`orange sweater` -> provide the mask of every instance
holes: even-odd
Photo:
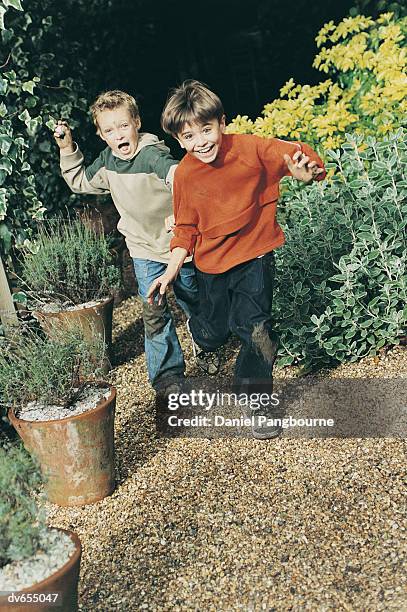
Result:
[[[279,195],[279,182],[283,176],[291,175],[282,156],[286,153],[291,156],[300,149],[322,168],[323,163],[316,153],[306,144],[283,141],[275,138],[266,139],[253,135],[230,135],[224,134],[217,159],[208,165],[188,154],[182,160],[175,173],[173,194],[176,225],[170,248],[183,247],[191,254],[194,250],[194,260],[198,269],[207,273],[221,273],[241,263],[266,253],[284,243],[284,234],[276,220],[276,206]],[[326,175],[321,173],[317,179],[322,180]]]

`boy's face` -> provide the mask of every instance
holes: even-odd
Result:
[[[124,159],[130,159],[135,153],[137,148],[139,137],[138,132],[141,126],[141,122],[139,117],[133,118],[129,110],[123,105],[111,110],[106,109],[98,113],[96,118],[99,129],[98,134],[107,144],[115,154]]]
[[[189,153],[203,163],[210,163],[215,160],[219,152],[222,140],[222,136],[225,128],[225,119],[224,115],[220,121],[216,118],[210,120],[203,124],[199,123],[185,124],[181,132],[177,134],[176,138],[181,146]]]

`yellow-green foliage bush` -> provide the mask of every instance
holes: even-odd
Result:
[[[316,38],[318,47],[322,47],[312,66],[332,77],[314,86],[306,85],[296,85],[291,78],[280,91],[280,98],[264,106],[261,117],[253,121],[246,116],[238,116],[227,126],[228,133],[253,133],[267,137],[278,137],[305,141],[321,150],[338,148],[345,140],[345,132],[352,132],[379,137],[397,129],[402,123],[407,111],[406,92],[406,51],[403,47],[407,28],[407,18],[396,19],[391,12],[380,15],[377,20],[360,15],[346,18],[336,26],[332,21],[323,26]]]

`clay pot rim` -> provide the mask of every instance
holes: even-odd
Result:
[[[19,592],[29,592],[33,589],[40,590],[45,590],[46,584],[52,576],[53,579],[58,578],[77,562],[81,555],[82,551],[82,547],[81,542],[78,536],[75,532],[61,528],[55,527],[49,527],[48,530],[56,530],[64,533],[70,536],[75,545],[75,551],[62,567],[57,570],[39,582],[33,584],[25,588],[18,591]],[[2,598],[0,596],[0,604]]]
[[[116,387],[105,381],[83,381],[88,382],[96,386],[102,384],[111,390],[109,397],[98,402],[95,408],[86,411],[80,414],[62,418],[63,419],[54,419],[43,421],[21,419],[15,414],[14,409],[10,408],[8,412],[8,417],[14,427],[14,421],[17,422],[29,423],[33,425],[44,425],[53,426],[57,423],[69,421],[75,421],[84,419],[89,415],[95,414],[96,412],[104,410],[106,406],[114,401],[116,397]]]
[[[52,317],[61,313],[69,312],[85,312],[94,311],[96,308],[108,306],[112,302],[114,301],[114,295],[110,295],[109,297],[101,298],[98,300],[92,300],[98,303],[92,306],[81,307],[81,304],[74,304],[75,309],[67,310],[72,307],[70,307],[59,310],[54,312],[44,311],[40,309],[32,309],[30,310],[35,317],[37,313],[41,316],[47,317],[48,316]]]

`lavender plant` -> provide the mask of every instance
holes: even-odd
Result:
[[[91,343],[85,340],[80,328],[73,328],[54,330],[52,338],[45,338],[32,331],[14,341],[9,347],[8,351],[0,354],[0,403],[9,407],[17,408],[25,405],[31,401],[36,401],[44,404],[69,405],[75,396],[81,380],[90,380],[100,377],[103,367],[105,352],[105,345],[101,339],[95,340]]]
[[[120,272],[114,264],[107,240],[104,236],[99,234],[91,227],[78,219],[72,222],[65,221],[53,222],[43,226],[31,251],[25,253],[22,259],[22,277],[31,292],[38,299],[50,299],[73,304],[79,304],[111,295],[114,288],[120,284]]]

